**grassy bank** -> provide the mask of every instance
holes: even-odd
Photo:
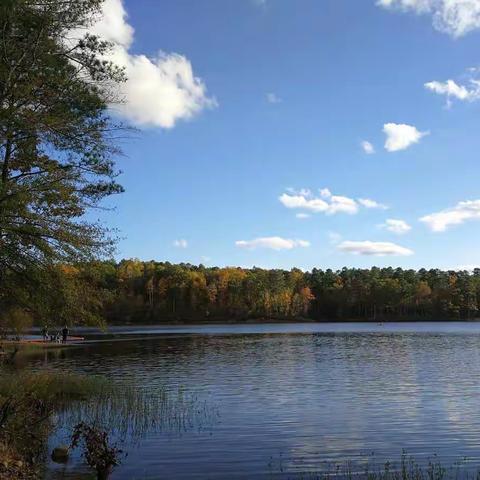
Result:
[[[11,479],[22,479],[39,478],[47,453],[46,448],[47,440],[54,426],[53,421],[53,416],[73,403],[84,401],[98,394],[105,389],[106,381],[96,377],[88,378],[78,375],[53,372],[43,372],[33,373],[10,371],[3,367],[0,373],[0,478]]]
[[[95,467],[85,454],[85,448],[92,448],[95,456],[108,454],[115,445],[131,445],[150,432],[180,432],[208,428],[218,421],[218,413],[216,409],[180,388],[176,391],[168,391],[160,386],[150,389],[144,389],[131,385],[118,385],[102,377],[87,376],[59,371],[44,370],[32,372],[4,365],[0,369],[0,479],[15,480],[41,478],[49,453],[47,449],[48,440],[54,433],[59,442],[68,446],[78,425],[83,425],[99,439],[108,438],[106,443],[92,445],[92,436],[80,443],[80,450],[74,455],[82,455],[94,472]]]

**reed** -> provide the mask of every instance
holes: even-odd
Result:
[[[71,430],[73,426],[82,421],[114,434],[117,441],[137,441],[147,434],[161,432],[178,433],[209,428],[218,421],[218,410],[207,402],[199,400],[195,395],[186,393],[181,389],[173,391],[158,386],[153,391],[131,386],[120,386],[112,384],[103,384],[100,389],[86,400],[81,402],[70,403],[56,415],[56,424],[65,431]]]
[[[480,470],[468,464],[466,460],[456,462],[449,466],[444,466],[437,457],[421,463],[413,456],[409,456],[404,451],[399,462],[388,461],[380,464],[369,458],[363,465],[349,461],[329,465],[325,464],[325,469],[320,472],[313,472],[297,473],[291,476],[285,476],[292,480],[480,480]]]

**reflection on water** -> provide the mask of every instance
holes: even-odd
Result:
[[[427,329],[425,325],[365,329],[355,327],[349,331],[343,326],[326,331],[296,331],[299,327],[282,326],[281,334],[266,324],[262,332],[228,334],[228,326],[220,332],[187,332],[148,339],[110,340],[64,351],[61,358],[55,358],[56,352],[46,352],[36,363],[94,374],[102,374],[127,384],[136,384],[153,392],[162,388],[175,393],[181,387],[199,400],[218,409],[219,421],[207,429],[188,429],[180,435],[151,432],[137,444],[130,446],[127,461],[115,471],[114,479],[149,478],[201,479],[246,478],[292,478],[301,472],[321,470],[325,464],[349,459],[361,463],[373,452],[378,460],[397,459],[405,448],[419,460],[437,454],[443,463],[452,463],[465,455],[473,464],[480,464],[480,411],[478,402],[480,390],[480,329],[478,324],[460,325],[442,324],[437,332],[430,323]]]

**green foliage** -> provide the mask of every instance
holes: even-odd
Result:
[[[20,336],[24,334],[33,324],[33,320],[30,314],[24,310],[18,307],[13,307],[8,310],[4,312],[0,316],[0,327],[14,333],[16,336]]]
[[[202,266],[183,265],[174,265],[167,263],[147,262],[143,263],[137,260],[123,260],[118,265],[107,264],[110,270],[108,282],[103,283],[113,294],[113,298],[105,312],[107,319],[121,321],[154,321],[182,319],[191,320],[203,320],[225,318],[239,319],[254,318],[299,318],[306,315],[313,296],[303,274],[298,269],[287,272],[279,270],[268,271],[260,269],[246,270],[239,268],[206,268]]]
[[[47,438],[53,427],[52,419],[54,413],[61,411],[73,402],[78,402],[100,394],[105,391],[105,381],[96,377],[83,377],[71,374],[44,371],[40,373],[10,372],[1,368],[0,373],[0,478],[39,478],[40,474],[38,470],[44,459]],[[23,464],[17,473],[8,468],[4,472],[5,460],[10,457]]]
[[[104,314],[106,319],[116,322],[131,322],[194,321],[262,319],[297,320],[305,319],[320,320],[468,319],[477,317],[480,306],[480,269],[472,273],[422,269],[418,271],[388,268],[325,270],[314,269],[310,272],[277,270],[205,267],[186,264],[175,265],[161,262],[144,262],[134,260],[123,260],[117,264],[110,262],[98,262],[95,267],[100,287],[110,292],[109,302]]]
[[[375,318],[394,319],[468,319],[477,316],[480,305],[480,270],[476,270],[471,274],[465,271],[443,271],[436,269],[429,270],[421,269],[417,271],[388,268],[373,268],[371,269],[343,269],[337,272],[314,269],[311,273],[307,274],[308,280],[317,299],[312,306],[311,314],[313,318],[350,318],[371,319]]]
[[[20,372],[10,372],[3,369],[0,372],[0,399],[12,397],[33,397],[56,408],[60,407],[70,400],[84,400],[96,395],[100,395],[107,391],[111,392],[110,385],[105,379],[97,376],[91,376],[87,377],[66,372],[60,372],[44,371],[32,373],[24,371]]]
[[[127,439],[137,439],[149,432],[170,431],[178,432],[210,426],[219,419],[217,411],[181,389],[176,393],[159,386],[153,389],[141,389],[134,385],[123,386],[112,383],[103,377],[78,375],[73,373],[43,370],[36,372],[0,369],[0,478],[28,478],[10,469],[5,477],[2,467],[8,457],[14,462],[23,461],[22,472],[31,472],[30,478],[41,478],[39,470],[45,458],[45,448],[48,435],[57,428],[73,434],[72,448],[83,443],[86,461],[97,470],[99,477],[110,472],[120,452],[107,440],[110,435],[114,442],[122,443]]]
[[[107,105],[114,101],[112,85],[124,79],[123,71],[102,58],[111,45],[93,36],[82,34],[100,11],[102,0],[5,0],[0,3],[0,40],[2,47],[0,58],[0,308],[19,305],[30,310],[38,309],[42,297],[47,303],[57,295],[58,272],[55,267],[59,264],[90,261],[111,251],[112,241],[101,225],[86,221],[84,214],[107,196],[122,191],[115,179],[117,175],[112,158],[117,151],[113,144],[113,136],[120,126],[112,123],[107,114]],[[72,290],[61,292],[67,299]],[[64,305],[75,305],[79,302],[72,300]]]

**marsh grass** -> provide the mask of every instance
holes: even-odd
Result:
[[[399,462],[388,462],[380,463],[376,462],[374,457],[370,457],[363,463],[348,461],[332,464],[326,462],[321,472],[305,472],[281,476],[293,480],[480,480],[480,469],[468,464],[467,460],[458,461],[449,466],[444,466],[438,458],[429,459],[421,463],[413,456],[403,452]]]
[[[0,370],[0,397],[32,395],[36,398],[50,403],[55,406],[62,406],[65,402],[83,400],[100,394],[105,391],[108,385],[108,381],[102,377],[94,376],[88,377],[66,372],[48,371],[49,370],[32,372],[13,370],[8,371],[4,370]]]
[[[161,387],[146,389],[115,384],[103,377],[80,375],[73,373],[45,370],[30,372],[12,369],[0,369],[0,407],[7,405],[8,418],[0,431],[0,447],[10,446],[11,455],[22,461],[24,465],[39,465],[46,459],[48,438],[62,439],[68,445],[75,426],[82,422],[109,433],[113,441],[128,445],[136,443],[147,434],[162,432],[177,434],[195,429],[200,430],[210,427],[218,421],[218,411],[181,388],[174,392]],[[0,453],[0,460],[7,458],[5,447],[4,455]],[[39,472],[32,469],[33,478]]]
[[[118,441],[137,441],[148,434],[161,432],[178,434],[189,431],[210,428],[218,421],[218,410],[207,402],[199,400],[195,395],[187,393],[180,389],[176,392],[168,391],[164,388],[156,387],[154,391],[138,388],[134,386],[121,386],[105,383],[95,395],[90,396],[88,400],[72,403],[57,413],[56,422],[61,428],[68,431],[75,425],[81,421],[113,433]]]
[[[103,389],[104,380],[81,377],[76,375],[45,371],[37,372],[18,371],[12,368],[0,368],[0,478],[10,479],[25,478],[39,478],[41,466],[46,458],[46,450],[47,440],[53,429],[52,417],[56,411],[61,410],[72,402],[77,402],[96,394]]]

